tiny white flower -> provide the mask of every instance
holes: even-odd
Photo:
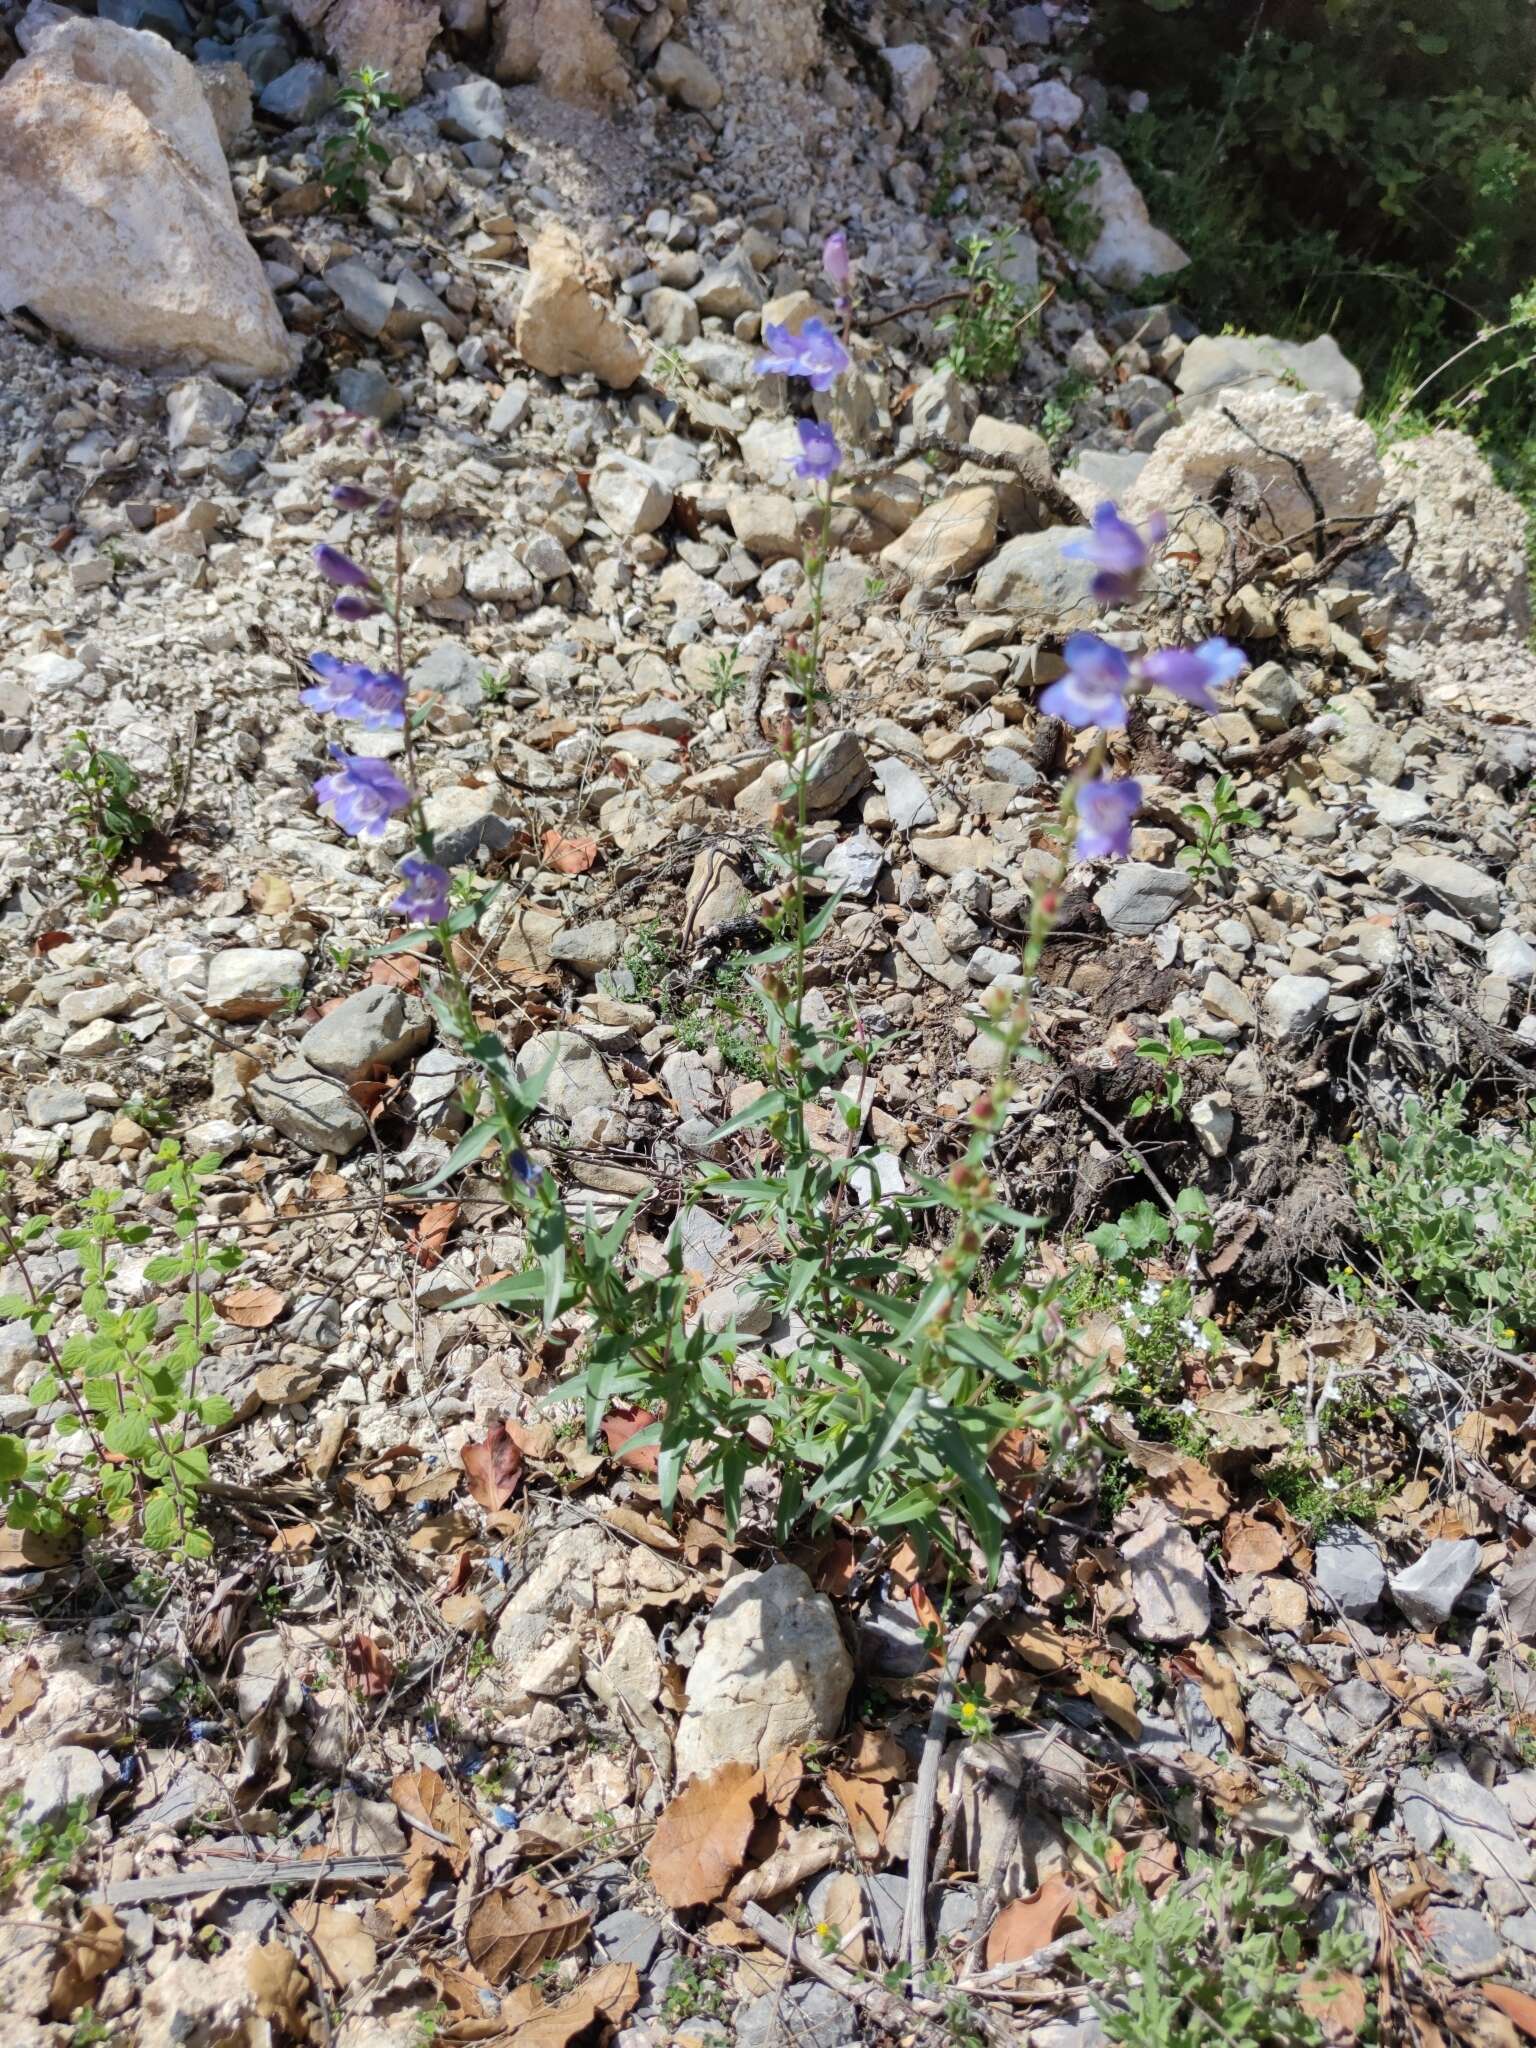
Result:
[[[1108,1403],[1101,1402],[1092,1406],[1088,1411],[1089,1419],[1096,1425],[1102,1427],[1108,1422],[1111,1412]]]
[[[1320,1482],[1323,1490],[1330,1493],[1337,1493],[1340,1489],[1340,1482],[1335,1478],[1325,1475]]]
[[[1195,1402],[1191,1399],[1187,1398],[1179,1404],[1180,1412],[1190,1416],[1196,1415],[1198,1411]]]
[[[1192,1341],[1193,1348],[1200,1353],[1207,1354],[1211,1351],[1211,1341],[1206,1333],[1202,1328],[1197,1334]]]
[[[1144,1337],[1152,1335],[1152,1326],[1148,1323],[1137,1323],[1132,1326],[1136,1334]]]
[[[1198,1326],[1192,1318],[1186,1317],[1180,1321],[1179,1326],[1180,1333],[1187,1339],[1193,1341],[1198,1335]]]
[[[1154,1305],[1160,1301],[1164,1291],[1162,1285],[1155,1281],[1148,1279],[1141,1288],[1139,1298],[1142,1303],[1149,1306]]]

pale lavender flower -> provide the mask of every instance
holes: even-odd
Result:
[[[325,542],[315,546],[312,552],[315,563],[324,578],[335,585],[362,590],[370,590],[376,587],[376,579],[338,549]]]
[[[758,375],[780,375],[805,378],[814,390],[824,392],[850,365],[849,355],[840,340],[820,317],[807,318],[797,334],[784,324],[769,323],[763,332],[771,353],[758,359],[754,367]]]
[[[795,422],[803,454],[791,464],[794,474],[805,479],[829,481],[841,465],[842,455],[832,429],[815,420],[802,418]]]
[[[1090,536],[1068,543],[1061,551],[1066,558],[1091,562],[1098,570],[1091,587],[1094,598],[1102,603],[1118,602],[1136,595],[1152,548],[1166,538],[1166,519],[1159,513],[1148,522],[1143,534],[1121,517],[1114,503],[1104,502],[1095,509]]]
[[[1039,709],[1076,727],[1096,726],[1106,730],[1122,728],[1126,722],[1124,692],[1130,677],[1130,666],[1124,654],[1092,633],[1077,633],[1066,641],[1064,653],[1068,673],[1040,694]]]
[[[1142,800],[1142,786],[1134,779],[1113,780],[1100,778],[1086,782],[1078,789],[1075,800],[1078,829],[1074,850],[1076,859],[1123,858],[1129,853],[1133,821]]]
[[[1245,654],[1223,638],[1215,637],[1194,649],[1174,648],[1159,650],[1144,657],[1141,665],[1144,676],[1157,687],[1211,714],[1221,708],[1211,691],[1235,678],[1248,665]]]
[[[448,916],[450,878],[447,870],[432,862],[414,855],[401,860],[400,871],[407,885],[390,906],[412,923],[438,923]]]
[[[342,482],[331,487],[330,496],[332,503],[343,511],[361,511],[372,507],[376,502],[374,494],[363,487],[354,483]]]
[[[822,259],[824,272],[841,298],[847,295],[851,280],[851,265],[845,231],[838,229],[828,236],[824,244]]]
[[[381,608],[379,602],[365,591],[343,590],[332,606],[334,616],[351,621],[358,621],[375,615]]]
[[[333,744],[329,752],[340,765],[337,773],[321,778],[314,786],[315,797],[323,805],[330,805],[335,822],[347,833],[360,838],[381,839],[393,817],[408,807],[411,798],[406,786],[383,761],[349,755]]]
[[[323,651],[311,655],[309,663],[321,680],[318,686],[302,692],[300,702],[318,713],[337,716],[371,730],[398,729],[404,724],[406,689],[404,679],[392,673],[375,671],[362,664],[345,661]]]

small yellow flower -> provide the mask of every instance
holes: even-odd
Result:
[[[968,1726],[974,1725],[979,1717],[977,1708],[973,1702],[966,1701],[962,1704],[959,1711],[959,1718],[962,1724]]]
[[[818,1939],[824,1941],[831,1939],[837,1931],[825,1920],[817,1922],[815,1932]]]

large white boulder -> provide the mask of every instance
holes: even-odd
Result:
[[[146,367],[208,367],[237,383],[286,376],[299,359],[254,251],[241,228],[220,141],[195,69],[162,38],[100,20],[74,18],[47,29],[0,84],[0,308],[22,307],[85,349]]]
[[[1147,279],[1183,270],[1191,259],[1173,238],[1152,224],[1145,200],[1116,151],[1101,145],[1083,153],[1077,161],[1095,166],[1098,175],[1082,192],[1082,202],[1099,216],[1099,234],[1083,261],[1092,275],[1113,289],[1130,290]]]

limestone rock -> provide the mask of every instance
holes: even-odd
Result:
[[[549,1069],[539,1107],[545,1113],[568,1120],[585,1107],[605,1107],[618,1099],[619,1093],[592,1044],[575,1032],[554,1030],[534,1034],[518,1051],[515,1066],[520,1078],[528,1079]]]
[[[297,365],[298,348],[286,332],[258,258],[243,235],[218,134],[195,69],[160,37],[76,17],[46,31],[0,84],[0,309],[27,308],[83,348],[144,366],[205,365],[237,382],[285,376]]]
[[[1374,512],[1382,491],[1383,474],[1371,426],[1348,416],[1320,395],[1276,391],[1256,394],[1226,393],[1221,410],[1211,409],[1162,436],[1122,507],[1133,520],[1210,496],[1219,478],[1232,466],[1242,467],[1255,476],[1266,502],[1257,530],[1267,539],[1308,534],[1315,522],[1312,508],[1285,456],[1299,458],[1305,465],[1330,524],[1363,518]],[[1241,424],[1236,426],[1222,415],[1228,409]],[[1266,456],[1256,443],[1283,453]]]
[[[345,1156],[367,1137],[368,1123],[343,1083],[312,1068],[301,1056],[288,1055],[250,1084],[249,1095],[253,1109],[275,1129],[308,1151]]]
[[[289,990],[303,985],[307,969],[306,956],[297,949],[269,949],[237,947],[225,949],[214,957],[209,968],[205,1007],[211,1016],[231,1020],[259,1019],[272,1015],[281,1006]]]
[[[617,44],[601,22],[593,0],[496,0],[492,24],[492,67],[498,79],[515,83],[535,82],[555,98],[583,105],[598,106],[624,93],[628,78]]]
[[[1118,864],[1109,880],[1095,893],[1094,902],[1109,929],[1123,936],[1145,936],[1162,925],[1193,891],[1193,881],[1184,869],[1159,867],[1145,863],[1128,861]]]
[[[824,735],[811,746],[806,764],[806,799],[808,816],[831,816],[871,781],[872,771],[861,742],[851,730],[837,730]],[[776,804],[784,800],[791,780],[790,767],[777,759],[736,797],[734,807],[738,814],[758,824],[767,820]]]
[[[1415,1563],[1392,1575],[1389,1586],[1395,1603],[1415,1628],[1437,1628],[1448,1621],[1456,1603],[1478,1570],[1479,1546],[1474,1538],[1433,1540]]]
[[[700,111],[710,111],[719,105],[723,95],[720,83],[708,65],[691,48],[669,37],[660,45],[653,69],[654,81],[669,97],[688,107]]]
[[[990,485],[971,485],[954,492],[924,510],[901,535],[883,550],[881,559],[899,572],[907,573],[918,587],[925,588],[967,575],[991,554],[997,534],[998,494]]]
[[[774,1754],[806,1740],[828,1741],[837,1731],[852,1679],[852,1664],[841,1637],[830,1601],[812,1588],[804,1572],[792,1564],[780,1564],[760,1573],[744,1573],[727,1583],[705,1627],[702,1645],[688,1676],[688,1702],[677,1733],[676,1766],[679,1783],[728,1762],[764,1763]]]
[[[1498,881],[1470,864],[1445,854],[1396,854],[1381,880],[1385,889],[1437,904],[1456,916],[1464,918],[1484,931],[1495,932],[1501,921],[1502,893]]]
[[[530,251],[530,278],[519,306],[514,337],[517,351],[532,367],[552,376],[590,373],[613,389],[628,389],[641,374],[645,359],[609,306],[589,289],[583,274],[579,244],[566,229],[551,225],[540,234]]]
[[[1203,335],[1197,336],[1185,347],[1174,380],[1182,398],[1181,410],[1186,416],[1235,389],[1248,393],[1272,391],[1300,383],[1306,390],[1319,393],[1350,413],[1357,411],[1364,382],[1331,335],[1321,335],[1304,344],[1268,336]]]
[[[324,48],[344,77],[366,66],[389,75],[389,89],[408,100],[420,93],[427,56],[443,24],[436,0],[329,0],[309,1],[302,13],[297,5],[291,9]]]
[[[1331,983],[1325,977],[1297,974],[1286,974],[1277,978],[1263,994],[1263,1009],[1266,1022],[1273,1036],[1283,1041],[1304,1037],[1322,1020],[1331,990]]]
[[[1099,232],[1084,260],[1086,268],[1105,285],[1118,290],[1131,290],[1147,279],[1179,271],[1188,265],[1189,256],[1171,236],[1152,225],[1146,202],[1116,151],[1102,145],[1080,154],[1076,163],[1096,165],[1098,176],[1083,189],[1082,201],[1099,216]]]
[[[589,491],[594,508],[614,533],[625,538],[652,533],[664,524],[673,509],[673,492],[659,472],[642,460],[611,450],[603,455],[592,474]]]
[[[1189,1531],[1160,1503],[1153,1504],[1141,1526],[1121,1544],[1121,1556],[1129,1568],[1138,1634],[1147,1642],[1172,1643],[1202,1638],[1210,1628],[1212,1612],[1202,1553]]]
[[[1079,528],[1051,527],[1041,532],[1021,535],[1009,541],[980,569],[973,589],[978,611],[1007,611],[1021,616],[1018,638],[1027,638],[1035,630],[1066,633],[1096,624],[1102,610],[1090,593],[1094,572],[1090,564],[1063,556],[1063,546],[1080,534]]]
[[[914,43],[885,48],[881,54],[891,77],[892,103],[905,126],[910,129],[918,127],[935,102],[942,87],[942,72],[931,51],[924,45]]]
[[[317,1071],[350,1082],[393,1067],[426,1042],[430,1029],[417,1004],[418,1015],[412,1019],[405,1000],[397,990],[378,985],[357,991],[320,1019],[302,1038],[302,1052]]]

